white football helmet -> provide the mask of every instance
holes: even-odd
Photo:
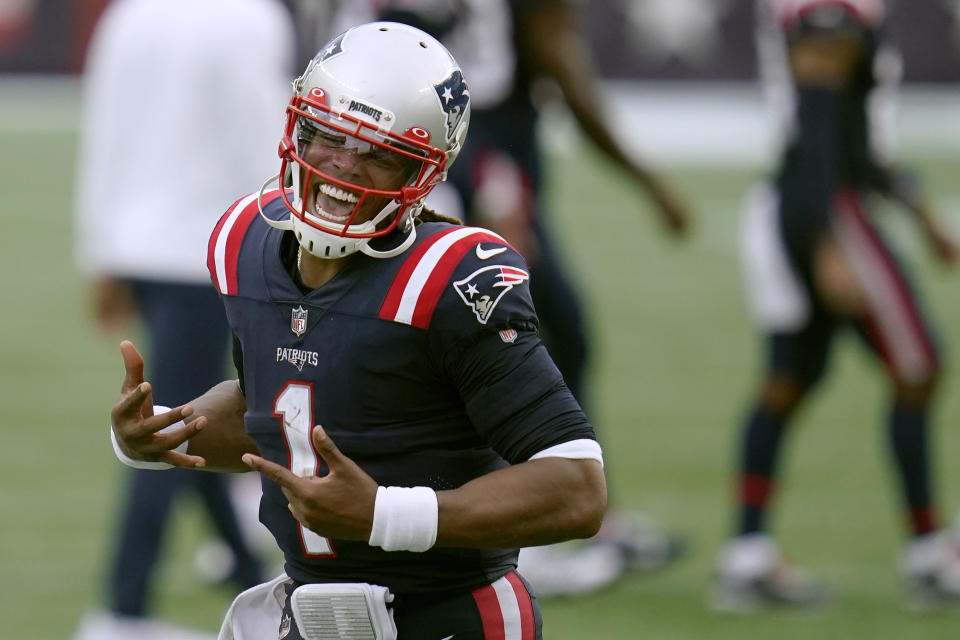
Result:
[[[470,96],[459,65],[439,41],[418,29],[398,23],[378,22],[358,26],[341,34],[321,49],[294,84],[295,93],[287,109],[287,120],[279,150],[282,180],[292,191],[281,190],[281,198],[292,214],[288,220],[267,222],[276,227],[293,231],[304,250],[319,258],[339,258],[359,251],[375,257],[392,257],[407,249],[415,238],[415,221],[430,190],[446,178],[446,172],[463,146],[469,122]],[[382,251],[369,247],[370,240],[398,230],[408,235],[397,246]]]

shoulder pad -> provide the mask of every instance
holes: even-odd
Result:
[[[435,309],[455,272],[498,255],[509,253],[522,263],[522,259],[502,237],[488,230],[474,227],[456,226],[436,232],[417,244],[405,257],[390,287],[379,312],[379,318],[425,329],[429,326]],[[507,277],[525,280],[529,277],[524,269],[514,269],[518,272]],[[484,263],[481,268],[495,268]]]
[[[233,204],[222,216],[215,227],[208,242],[207,266],[213,283],[222,295],[236,295],[238,288],[237,282],[239,253],[249,228],[260,212],[259,191],[243,197]],[[265,208],[271,203],[278,200],[280,189],[271,189],[263,193],[262,204]]]

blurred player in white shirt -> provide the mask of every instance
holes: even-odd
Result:
[[[76,183],[76,256],[79,267],[89,277],[92,312],[103,331],[119,329],[137,315],[144,323],[153,352],[151,378],[163,381],[160,401],[175,405],[191,399],[222,378],[228,358],[229,332],[221,305],[206,268],[206,243],[225,202],[235,199],[274,168],[282,110],[290,95],[294,33],[290,12],[279,0],[117,0],[108,7],[95,31],[87,57],[83,83],[84,100]],[[86,615],[75,637],[79,640],[207,637],[150,618],[151,589],[173,500],[186,491],[197,492],[218,533],[235,558],[229,583],[238,590],[259,582],[262,577],[258,559],[245,540],[230,501],[227,476],[182,470],[163,475],[130,469],[121,507],[117,539],[112,539],[106,612]]]

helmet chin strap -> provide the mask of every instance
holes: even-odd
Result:
[[[400,224],[399,231],[408,235],[397,247],[382,251],[371,248],[367,242],[358,247],[363,254],[376,258],[388,258],[393,257],[407,250],[416,239],[415,219],[423,207],[423,201],[411,205],[403,215],[403,219]],[[402,205],[396,201],[385,206],[381,212],[374,220],[375,222],[384,219]]]
[[[273,220],[263,214],[262,199],[263,195],[268,186],[275,181],[278,183],[278,187],[283,188],[280,184],[280,173],[266,180],[262,185],[258,193],[257,201],[259,214],[270,227],[282,230],[293,230],[292,220],[289,216],[284,220]]]
[[[412,245],[416,238],[416,224],[409,224],[409,231],[407,236],[400,245],[386,251],[379,251],[370,247],[369,243],[365,243],[359,247],[360,252],[374,258],[388,258],[396,256],[405,251]]]

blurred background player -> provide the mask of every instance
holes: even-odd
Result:
[[[76,202],[77,261],[92,280],[91,303],[96,322],[105,332],[120,329],[136,314],[143,320],[153,353],[151,377],[159,386],[158,401],[175,406],[195,397],[224,377],[230,335],[221,303],[206,268],[206,242],[225,202],[236,198],[274,168],[281,113],[290,93],[293,29],[288,9],[273,0],[118,0],[110,5],[98,24],[86,63]],[[225,580],[237,590],[256,584],[262,577],[260,562],[243,536],[231,501],[227,476],[180,469],[163,474],[129,469],[115,537],[111,537],[106,612],[86,615],[75,637],[79,640],[108,640],[112,638],[207,638],[151,618],[151,592],[174,500],[191,492],[199,497],[218,534],[233,555],[233,567]],[[218,117],[211,122],[211,109],[219,105]]]
[[[431,194],[430,204],[440,212],[463,216],[467,223],[495,230],[522,253],[531,267],[531,292],[541,323],[541,335],[570,389],[584,407],[590,404],[589,390],[590,322],[576,283],[548,227],[544,196],[545,179],[538,128],[540,105],[534,94],[540,90],[559,95],[583,132],[611,164],[634,180],[639,196],[650,199],[667,231],[680,236],[688,227],[687,208],[661,177],[623,148],[610,129],[605,103],[592,63],[592,55],[580,25],[577,3],[566,0],[359,0],[340,3],[330,16],[333,33],[373,19],[403,22],[427,31],[442,41],[462,65],[473,99],[471,132],[461,156],[448,177],[455,194],[443,184]],[[541,596],[583,594],[609,584],[627,568],[654,570],[674,558],[681,549],[680,540],[668,534],[650,517],[614,507],[609,510],[595,544],[522,550],[520,568]]]
[[[770,184],[754,192],[744,230],[745,267],[752,308],[767,341],[767,369],[744,425],[739,442],[739,502],[735,536],[720,553],[710,602],[719,609],[748,609],[767,602],[810,604],[822,601],[823,591],[806,573],[786,565],[766,523],[786,431],[800,406],[826,371],[833,337],[841,327],[853,328],[883,367],[889,380],[888,434],[902,497],[908,538],[901,569],[915,602],[960,597],[960,557],[938,527],[930,464],[928,418],[941,367],[941,351],[904,269],[878,227],[874,216],[878,194],[892,200],[916,222],[939,260],[954,263],[958,247],[942,229],[911,177],[893,166],[881,152],[880,128],[890,82],[896,81],[897,57],[882,43],[884,6],[880,0],[778,0],[759,4],[759,24],[768,26],[759,42],[761,58],[767,65],[782,64],[779,73],[771,66],[768,78],[788,80],[778,97],[790,116],[779,164]]]

